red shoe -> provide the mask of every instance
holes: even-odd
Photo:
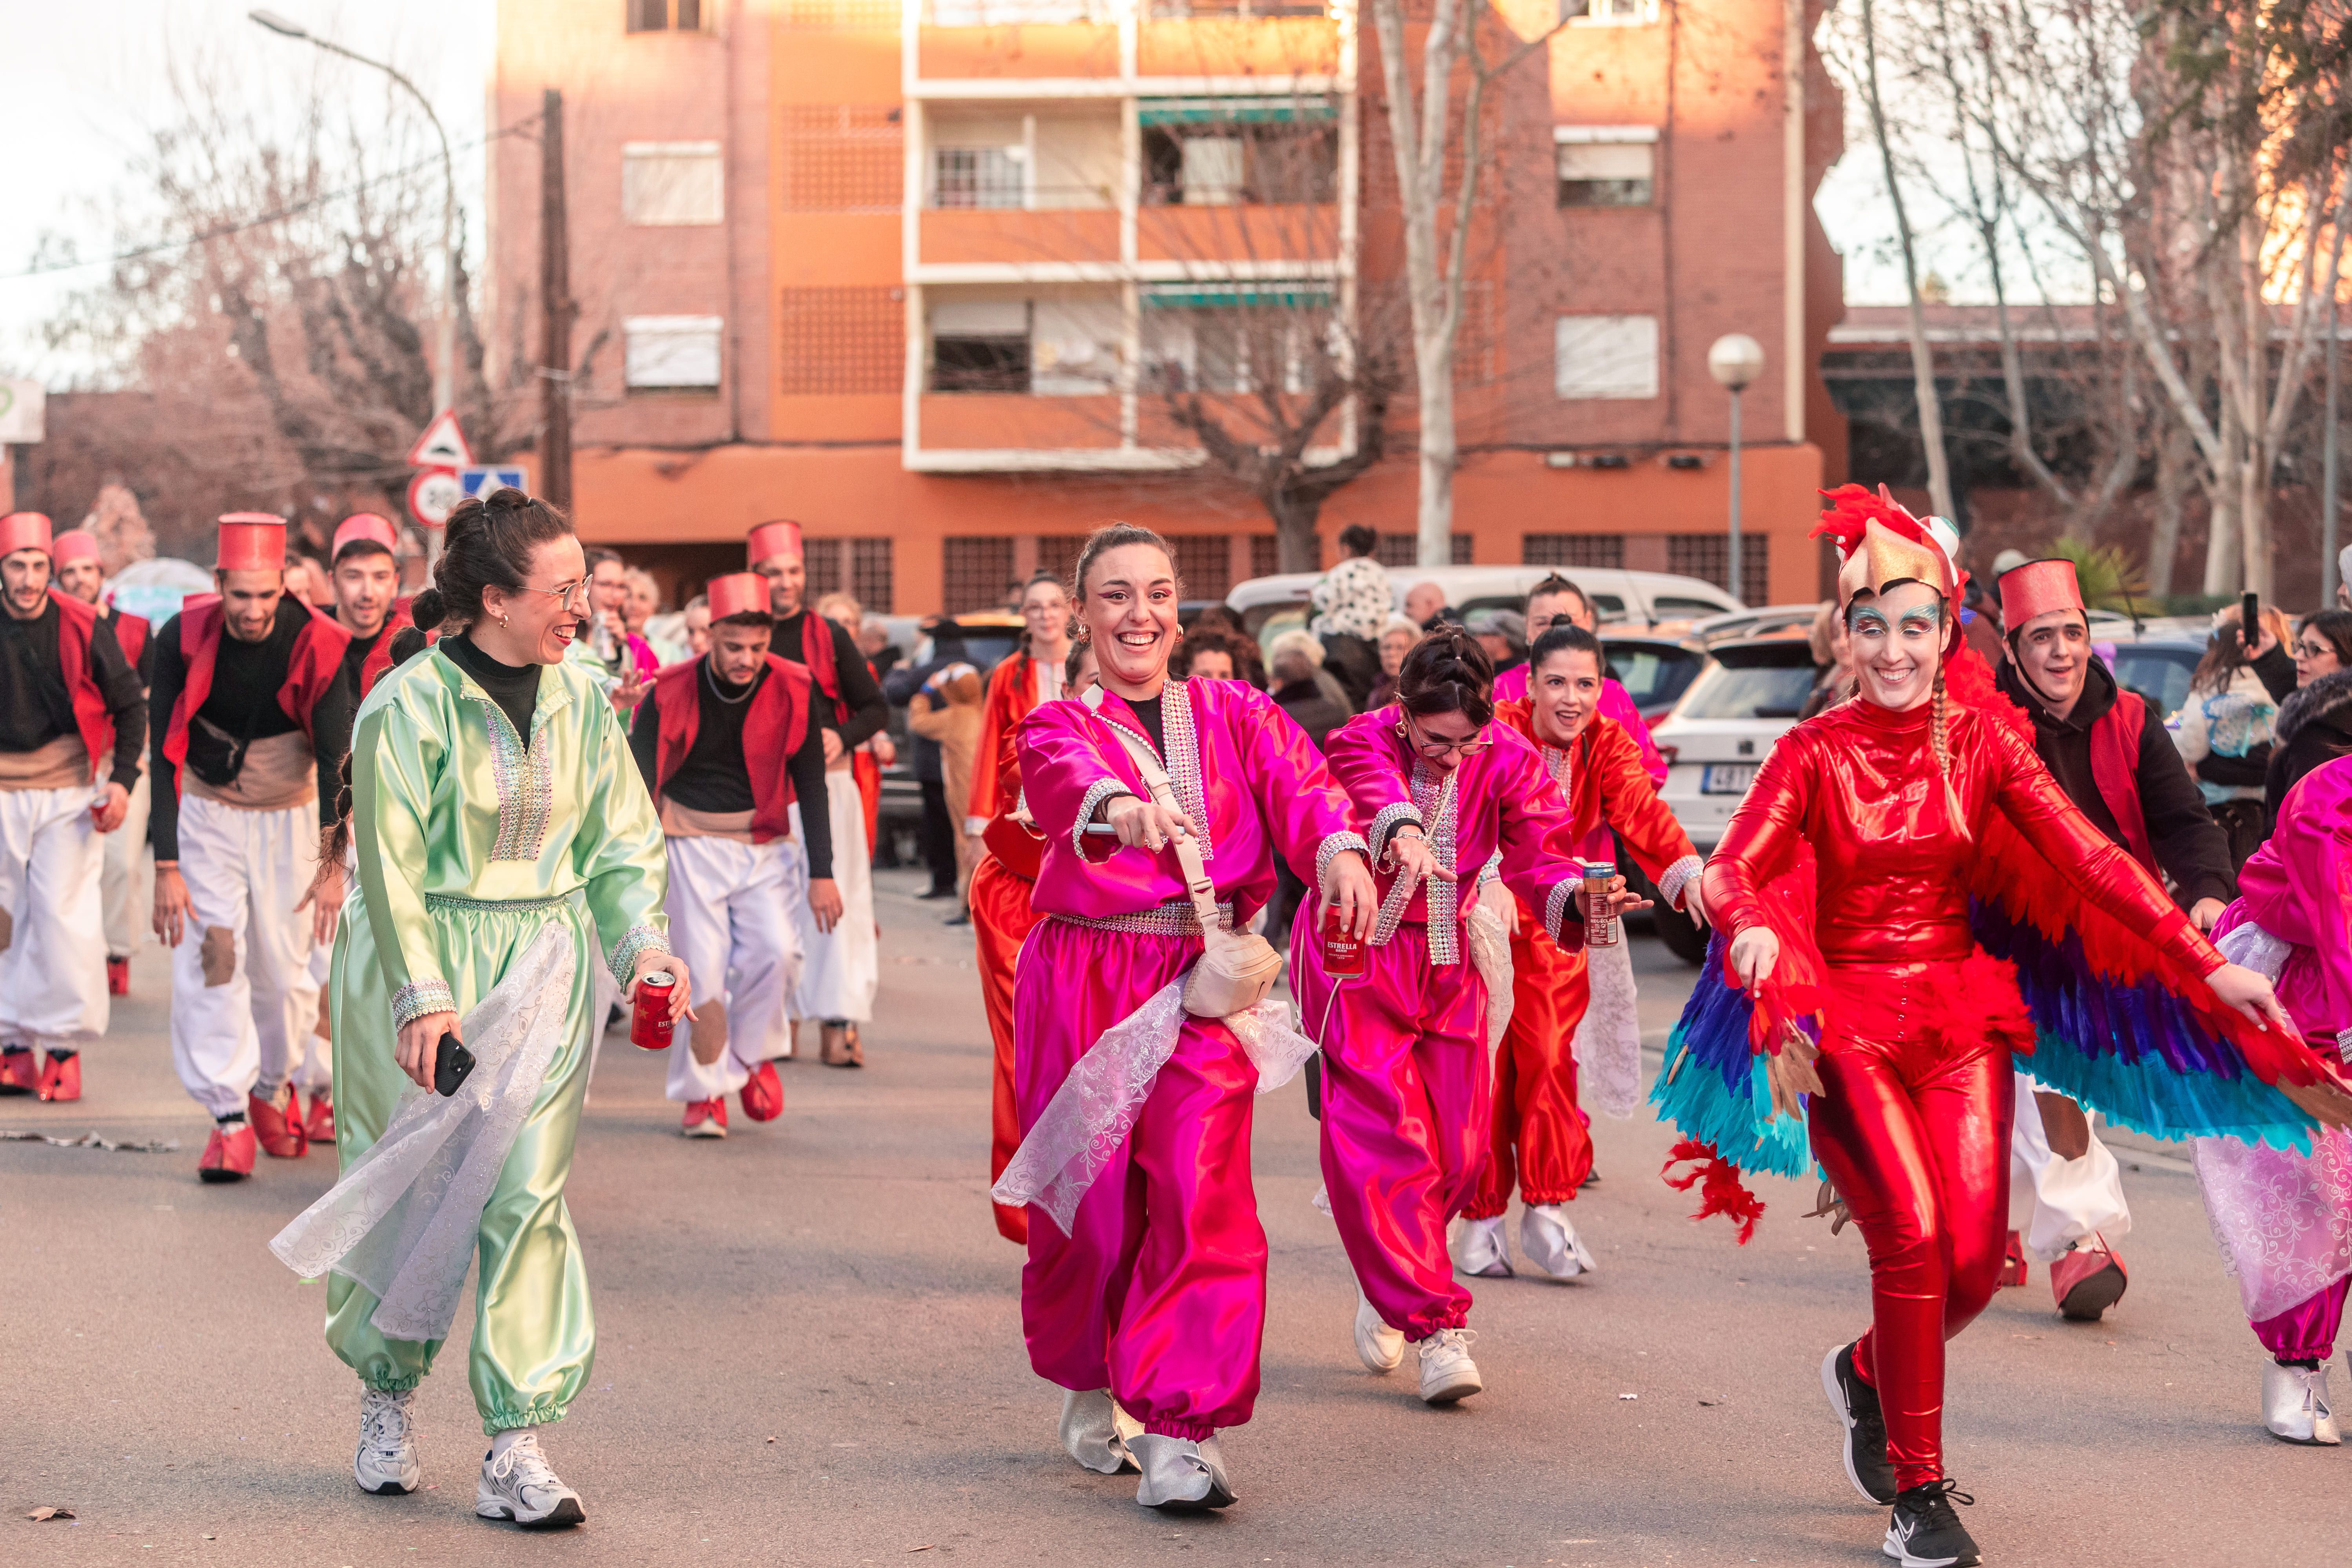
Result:
[[[2029,1264],[2022,1252],[2021,1234],[2012,1228],[2008,1232],[2004,1258],[1997,1283],[1999,1288],[2022,1287],[2028,1280]]]
[[[248,1123],[224,1127],[215,1125],[199,1164],[200,1180],[210,1184],[235,1182],[250,1176],[255,1167],[257,1142],[253,1128]]]
[[[39,1083],[39,1065],[33,1051],[26,1049],[0,1052],[0,1096],[37,1093]]]
[[[764,1122],[777,1119],[784,1107],[784,1095],[774,1064],[771,1061],[761,1063],[741,1088],[740,1098],[743,1112],[751,1121]]]
[[[289,1089],[287,1092],[287,1105],[282,1109],[248,1092],[248,1123],[262,1150],[273,1158],[292,1158],[304,1156],[308,1146],[299,1113],[299,1097]]]
[[[689,1138],[724,1138],[728,1132],[726,1106],[723,1099],[716,1099],[689,1102],[686,1107],[680,1132]]]
[[[38,1084],[37,1096],[44,1102],[63,1102],[77,1101],[82,1097],[79,1056],[77,1051],[61,1057],[54,1055],[47,1057]]]
[[[303,1123],[307,1142],[332,1145],[336,1135],[331,1091],[321,1091],[313,1097]]]
[[[130,959],[126,957],[110,957],[107,961],[108,989],[110,995],[121,996],[130,994]]]
[[[2113,1253],[2097,1233],[2051,1266],[2053,1293],[2062,1317],[2077,1321],[2095,1321],[2121,1299],[2127,1286],[2127,1271],[2119,1257]]]

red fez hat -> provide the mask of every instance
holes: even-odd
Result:
[[[344,546],[355,540],[372,541],[381,545],[388,552],[397,554],[398,534],[394,525],[381,515],[361,512],[346,519],[336,528],[330,554],[331,559],[339,554]]]
[[[1998,579],[2004,634],[2015,632],[2041,615],[2058,610],[2070,610],[2087,617],[2074,563],[2064,559],[2045,559],[2011,569]]]
[[[775,557],[785,556],[800,559],[803,554],[802,531],[799,523],[790,521],[776,521],[756,525],[749,535],[747,554],[749,563],[753,565]]]
[[[286,563],[285,547],[286,525],[283,519],[274,514],[234,513],[220,517],[217,566],[222,571],[253,570],[283,571]]]
[[[101,562],[101,555],[96,536],[88,531],[77,529],[54,535],[50,547],[53,566],[59,567],[77,561]]]
[[[0,555],[25,550],[34,550],[47,552],[52,549],[52,522],[47,515],[33,511],[19,511],[0,518]]]
[[[715,577],[706,584],[705,590],[711,619],[715,622],[734,615],[751,614],[765,616],[771,614],[771,595],[766,580],[754,573],[745,572]]]

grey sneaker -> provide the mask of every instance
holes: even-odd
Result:
[[[1140,1504],[1168,1511],[1195,1511],[1226,1508],[1235,1500],[1214,1436],[1198,1441],[1146,1433],[1130,1439],[1129,1447],[1142,1473],[1136,1500]]]
[[[354,1479],[367,1492],[377,1495],[406,1495],[417,1491],[422,1478],[413,1411],[414,1390],[394,1393],[370,1388],[363,1389],[361,1408],[360,1436],[353,1464]]]
[[[535,1431],[527,1431],[502,1452],[486,1455],[478,1488],[477,1515],[485,1519],[511,1520],[525,1529],[565,1529],[585,1521],[578,1494],[560,1482],[541,1449]]]

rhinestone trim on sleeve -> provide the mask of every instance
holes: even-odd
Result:
[[[395,1027],[403,1026],[417,1018],[436,1013],[456,1011],[453,993],[446,981],[436,978],[412,982],[398,988],[390,1000]]]

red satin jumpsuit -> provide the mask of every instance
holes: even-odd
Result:
[[[2141,868],[2087,821],[2017,735],[1954,703],[1948,712],[1949,779],[1969,831],[1953,823],[1930,741],[1931,705],[1896,713],[1856,699],[1799,726],[1778,742],[1706,870],[1709,909],[1731,934],[1768,922],[1760,884],[1801,835],[1816,856],[1815,938],[1827,968],[1825,1020],[1818,1068],[1827,1093],[1808,1100],[1811,1148],[1863,1230],[1872,1268],[1874,1322],[1855,1349],[1855,1367],[1880,1397],[1899,1488],[1940,1479],[1944,1343],[1981,1311],[1994,1292],[2006,1228],[2013,1084],[2011,1048],[2032,1044],[2012,968],[1978,953],[1968,926],[1968,879],[1985,830],[1998,812],[2077,890],[2195,973],[2209,974],[2223,962]]]

